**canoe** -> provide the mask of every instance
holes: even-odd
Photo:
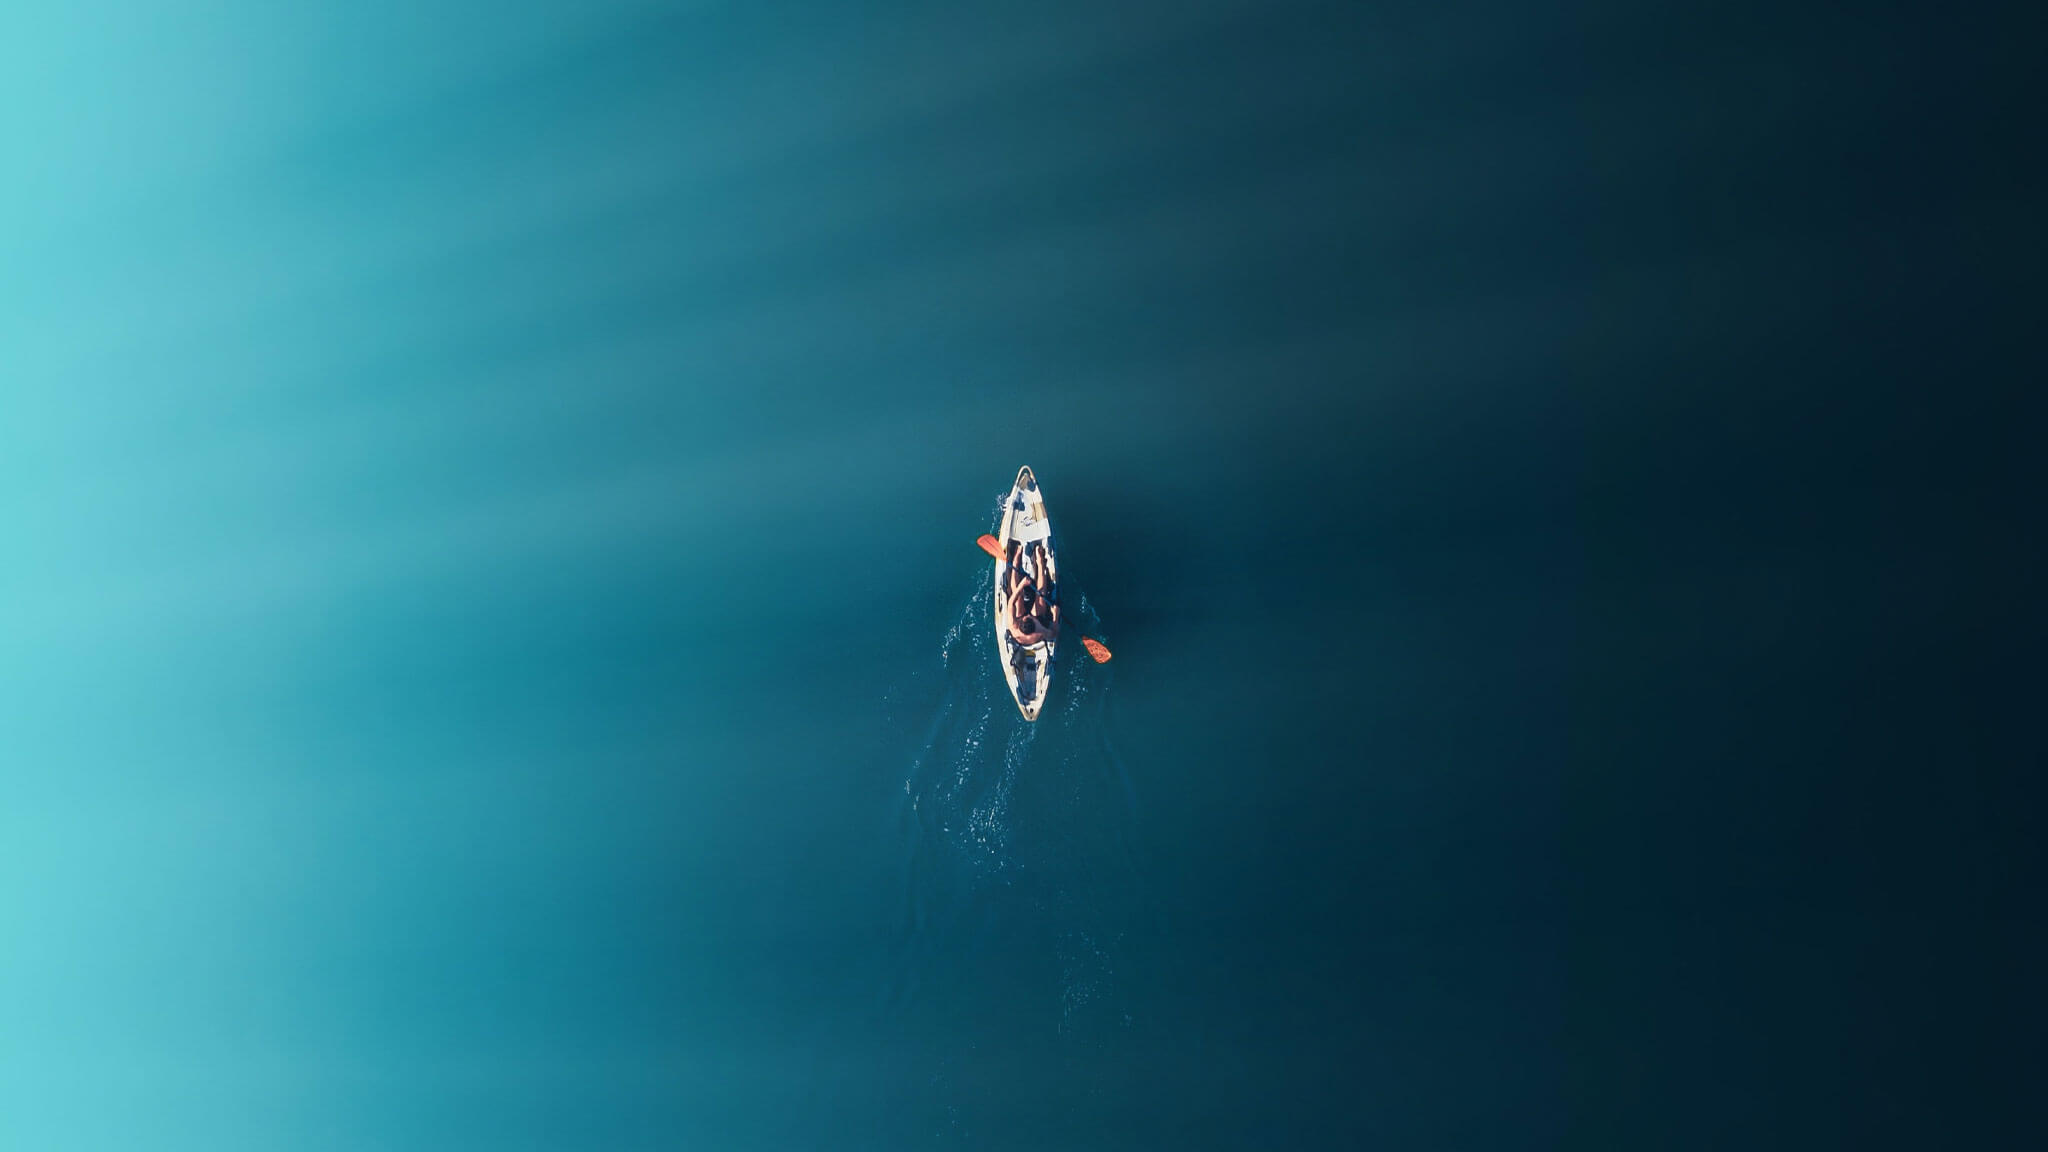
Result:
[[[994,620],[998,656],[1005,679],[1025,721],[1035,721],[1045,702],[1052,677],[1055,637],[1025,644],[1009,627],[1011,608],[1008,586],[1013,565],[1043,594],[1050,593],[1056,605],[1058,586],[1051,529],[1043,497],[1030,467],[1021,467],[1005,504],[998,540],[1001,553],[994,566]]]

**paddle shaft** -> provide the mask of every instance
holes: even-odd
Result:
[[[1110,650],[1098,640],[1084,635],[1081,638],[1083,646],[1093,660],[1098,663],[1107,663],[1112,657]],[[1004,558],[1000,542],[994,536],[985,534],[978,537],[977,544],[993,559],[1000,563]]]

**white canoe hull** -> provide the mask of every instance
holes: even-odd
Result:
[[[1033,645],[1019,644],[1007,626],[1010,606],[1006,592],[1011,557],[1015,554],[1033,579],[1057,588],[1057,567],[1052,561],[1051,529],[1043,498],[1029,466],[1021,468],[1005,504],[998,538],[1003,556],[994,565],[994,618],[999,662],[1006,681],[1026,721],[1036,720],[1050,691],[1055,641],[1049,640]],[[1049,571],[1039,574],[1033,546],[1043,543]]]

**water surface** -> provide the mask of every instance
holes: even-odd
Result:
[[[1917,177],[1890,128],[1925,114],[1888,45],[1946,50],[1889,17],[1860,22],[1484,6],[1183,3],[1129,6],[408,4],[47,7],[0,18],[0,304],[0,1145],[72,1149],[1521,1147],[1853,1142],[1954,1089],[1991,1108],[2024,1098],[1958,1011],[1865,1012],[1934,969],[1884,855],[1886,817],[1910,810],[1994,832],[2009,793],[1834,768],[1939,750],[1923,731],[1995,732],[1995,696],[1927,695],[1924,712],[1873,705],[1941,640],[1992,618],[1991,599],[1926,597],[1955,550],[1895,551],[1891,531],[1985,505],[1941,495],[1976,473],[1901,470],[1942,433],[1904,384],[1954,362],[1980,312],[1920,306],[1919,288],[2028,219],[2010,184]],[[1020,464],[1043,481],[1076,605],[1117,659],[1062,668],[1044,720],[1023,723],[994,668],[982,531]],[[1981,922],[1935,895],[2000,867],[1992,849],[1938,856],[1906,904],[1970,941]],[[1962,1062],[1851,1114],[1834,1105],[1932,1047]]]

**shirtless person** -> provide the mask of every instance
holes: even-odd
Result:
[[[1060,625],[1056,582],[1047,581],[1043,585],[1029,577],[1015,560],[1022,558],[1013,542],[1012,553],[1013,560],[1008,570],[1007,591],[1008,609],[1006,623],[1013,640],[1025,646],[1056,640]],[[1042,575],[1050,572],[1049,555],[1043,545],[1034,545],[1033,570]]]

